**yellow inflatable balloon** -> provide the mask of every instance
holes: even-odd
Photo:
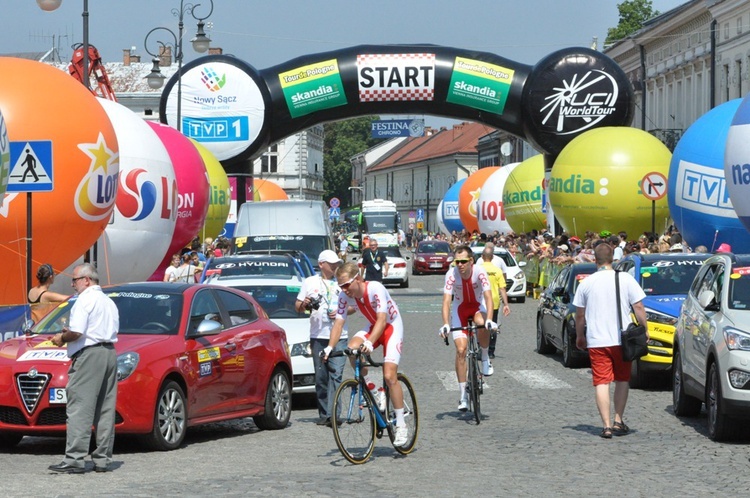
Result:
[[[641,181],[648,173],[657,173],[667,178],[672,154],[665,145],[651,134],[638,129],[626,127],[603,127],[590,130],[573,139],[562,151],[554,163],[549,180],[549,191],[550,203],[555,215],[568,234],[581,236],[588,230],[596,232],[607,230],[613,233],[625,230],[631,240],[645,231],[651,231],[652,203],[644,194],[641,188]],[[662,232],[670,215],[666,195],[655,202],[656,232]],[[655,189],[666,189],[666,181],[663,186],[654,186],[649,193],[653,195]]]
[[[546,214],[542,212],[542,202],[544,198],[544,189],[542,185],[544,180],[544,160],[543,155],[539,154],[520,163],[510,174],[505,183],[502,196],[506,220],[515,233],[525,233],[535,229],[540,230],[547,227]]]
[[[227,220],[229,214],[231,203],[231,195],[229,181],[226,172],[221,164],[212,152],[198,142],[191,139],[198,151],[204,163],[208,176],[210,187],[209,205],[205,222],[199,233],[201,241],[208,237],[216,239],[222,231]]]

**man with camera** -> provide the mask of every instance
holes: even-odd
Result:
[[[316,394],[319,416],[317,424],[330,426],[333,400],[336,391],[342,380],[346,356],[329,357],[328,364],[333,371],[329,371],[321,357],[321,351],[326,357],[332,350],[345,350],[348,340],[346,327],[335,345],[329,345],[331,329],[336,315],[340,290],[335,277],[335,271],[343,261],[331,250],[325,250],[320,253],[318,260],[321,274],[306,278],[297,296],[295,307],[299,313],[310,312],[310,340],[316,378]],[[354,313],[354,309],[350,307],[348,314]]]

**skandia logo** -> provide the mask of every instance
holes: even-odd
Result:
[[[201,80],[204,85],[212,92],[216,92],[225,86],[226,82],[226,74],[223,74],[219,77],[215,71],[210,66],[205,66],[200,70],[201,76]]]
[[[549,188],[550,192],[554,192],[578,194],[598,194],[604,196],[608,195],[608,178],[602,178],[598,180],[599,188],[594,180],[587,178],[583,178],[581,174],[572,174],[567,178],[563,178],[551,177],[549,183]]]
[[[334,93],[333,87],[329,85],[320,85],[317,89],[303,92],[298,92],[291,97],[292,102],[296,104],[297,103],[306,101],[311,99],[330,94]]]
[[[117,210],[125,217],[133,221],[139,221],[149,216],[153,211],[157,201],[158,194],[156,185],[151,181],[146,180],[148,177],[147,170],[138,168],[128,172],[125,176],[120,178],[120,195],[117,196],[116,203]]]
[[[507,207],[517,204],[535,202],[541,202],[543,194],[543,190],[541,186],[537,186],[536,188],[530,191],[526,190],[514,192],[505,192],[503,196],[503,204]]]
[[[594,127],[602,120],[616,112],[616,104],[619,93],[619,88],[613,76],[601,70],[589,70],[581,76],[579,72],[567,79],[563,79],[561,86],[555,87],[555,91],[543,99],[549,102],[540,110],[543,115],[542,124],[552,124],[555,128],[555,132],[559,135],[575,134],[587,129]]]
[[[102,134],[100,132],[96,143],[79,144],[78,148],[90,158],[90,169],[76,189],[74,204],[77,212],[81,218],[90,221],[99,221],[109,216],[116,197],[119,171],[119,154],[108,147]]]

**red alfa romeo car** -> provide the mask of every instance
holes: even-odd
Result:
[[[261,429],[281,429],[287,425],[291,412],[291,364],[285,332],[269,320],[261,307],[247,294],[229,288],[207,285],[148,282],[114,286],[103,289],[119,308],[120,328],[116,344],[118,372],[116,433],[140,434],[148,446],[158,450],[170,450],[181,446],[187,427],[224,420],[251,416]],[[65,435],[66,427],[67,373],[70,362],[65,348],[56,348],[49,339],[67,324],[71,307],[77,298],[73,297],[46,316],[25,336],[0,343],[0,447],[16,445],[24,435]]]

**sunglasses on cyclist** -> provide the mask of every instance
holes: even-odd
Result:
[[[471,259],[454,259],[454,262],[457,264],[466,264],[472,261]]]
[[[349,288],[352,283],[356,280],[357,276],[356,276],[343,283],[339,284],[339,287],[343,290],[345,290]]]

